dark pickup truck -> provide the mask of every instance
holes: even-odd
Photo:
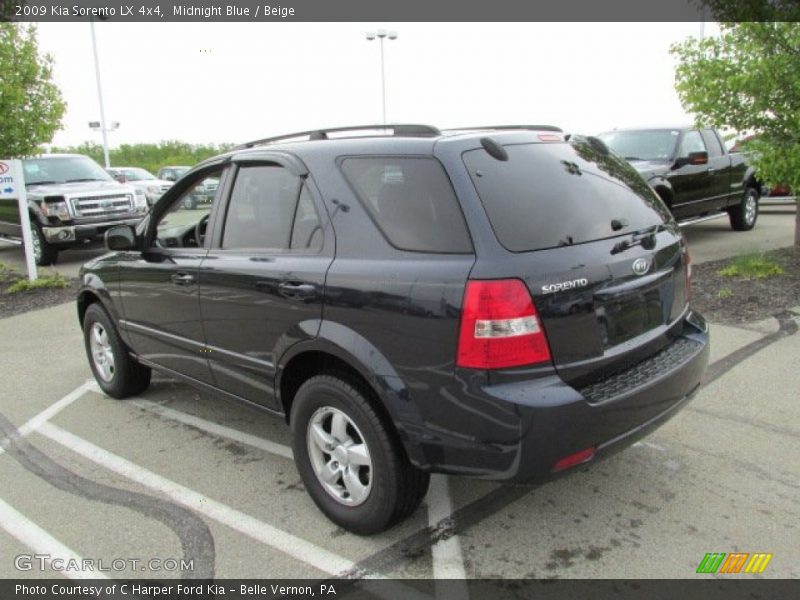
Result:
[[[36,264],[40,266],[53,265],[57,260],[59,251],[102,237],[109,228],[123,224],[136,225],[147,212],[148,208],[144,192],[118,182],[89,157],[76,154],[49,154],[22,160],[27,194],[33,252]],[[22,237],[22,228],[17,199],[0,200],[0,237],[18,240]]]
[[[610,148],[630,162],[669,207],[676,219],[685,220],[712,215],[721,211],[727,212],[733,230],[744,231],[754,228],[758,215],[761,185],[756,178],[753,167],[746,164],[744,154],[728,152],[719,133],[713,129],[697,129],[689,127],[614,130],[597,136]]]

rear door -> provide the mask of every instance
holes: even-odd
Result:
[[[711,206],[718,208],[724,207],[727,203],[727,199],[731,193],[730,185],[731,179],[731,164],[730,157],[725,153],[721,141],[713,129],[703,129],[702,133],[709,155],[708,169],[710,180],[710,184],[709,197],[711,201]]]
[[[273,385],[276,359],[295,342],[316,336],[320,327],[326,273],[334,255],[334,240],[317,191],[309,177],[293,163],[284,162],[276,156],[275,161],[241,162],[236,166],[232,188],[227,203],[217,215],[212,246],[201,268],[200,303],[212,373],[217,386],[244,399],[277,409]]]
[[[550,345],[554,365],[564,379],[578,386],[645,358],[670,342],[670,330],[686,307],[684,256],[680,234],[666,207],[629,164],[586,138],[573,137],[569,143],[531,143],[505,146],[509,160],[496,160],[481,148],[464,153],[464,161],[498,241],[507,252],[498,257],[480,256],[470,276],[475,279],[520,278],[529,286]]]

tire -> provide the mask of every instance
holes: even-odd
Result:
[[[325,374],[312,377],[300,387],[293,401],[290,420],[293,433],[293,450],[297,468],[307,491],[322,512],[334,523],[355,534],[368,535],[384,531],[408,517],[418,507],[428,488],[430,475],[411,465],[394,430],[368,401],[366,392],[343,377]],[[339,471],[329,470],[331,483],[327,484],[316,474],[321,464],[326,468],[338,465]],[[340,419],[339,414],[346,420],[346,428],[336,430],[346,432],[346,440],[334,434],[334,419]],[[321,445],[314,440],[328,440],[334,443],[327,447],[329,454],[323,453]],[[359,453],[347,453],[342,449],[347,446],[364,446]],[[346,472],[362,485],[345,485]],[[327,438],[311,434],[317,426],[321,427]],[[351,488],[357,492],[350,495]],[[358,493],[365,488],[362,496]]]
[[[32,214],[30,217],[30,226],[31,238],[34,254],[34,259],[37,266],[49,266],[57,263],[58,253],[58,249],[54,246],[46,241],[40,226]]]
[[[757,221],[759,210],[759,201],[760,195],[757,189],[752,187],[747,187],[743,196],[738,205],[729,209],[729,214],[731,227],[737,231],[748,231],[753,229]]]
[[[108,395],[118,399],[122,399],[142,393],[149,385],[151,377],[151,369],[140,364],[131,357],[128,348],[121,339],[108,312],[100,303],[95,302],[88,307],[84,316],[83,325],[85,346],[91,369],[100,388]]]
[[[183,204],[185,209],[191,210],[195,209],[197,206],[197,199],[193,196],[189,196],[184,199]]]

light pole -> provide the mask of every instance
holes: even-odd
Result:
[[[366,38],[369,42],[378,38],[380,42],[381,74],[382,98],[382,107],[383,123],[385,126],[387,122],[386,115],[386,98],[385,75],[384,50],[384,39],[395,40],[398,36],[397,32],[393,31],[388,32],[384,29],[380,29],[375,32],[369,32],[366,34]]]
[[[91,34],[95,71],[100,113],[100,128],[102,132],[102,138],[104,155],[105,167],[109,168],[110,164],[107,135],[108,130],[106,124],[103,99],[99,64],[94,23],[94,19],[90,19]]]
[[[120,123],[116,121],[112,121],[109,127],[104,127],[100,121],[90,121],[88,124],[90,128],[95,131],[101,130],[103,138],[104,159],[106,168],[110,167],[109,153],[107,143],[107,133],[115,131],[120,127]]]

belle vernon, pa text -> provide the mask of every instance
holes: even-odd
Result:
[[[54,596],[90,597],[119,594],[123,596],[146,597],[158,598],[163,597],[195,597],[203,594],[221,596],[238,592],[242,596],[251,596],[258,598],[271,595],[275,597],[290,596],[328,597],[336,595],[335,586],[329,582],[315,586],[288,586],[276,584],[242,584],[234,587],[217,584],[188,585],[184,584],[171,585],[151,584],[142,584],[126,582],[121,584],[89,585],[56,583],[45,585],[35,585],[15,584],[15,596],[33,596],[50,594]]]

